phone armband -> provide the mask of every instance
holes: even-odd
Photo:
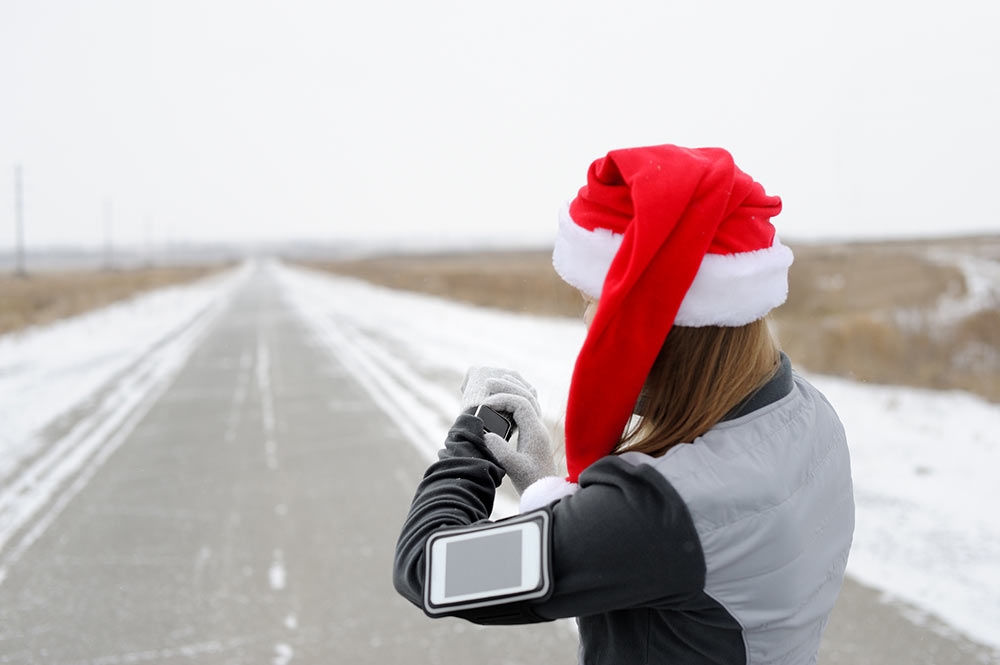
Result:
[[[424,610],[431,617],[456,616],[493,623],[521,623],[545,620],[531,612],[530,606],[548,598],[552,594],[551,532],[551,512],[546,508],[494,522],[485,522],[465,527],[441,530],[431,535],[425,546]]]

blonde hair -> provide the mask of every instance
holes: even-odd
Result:
[[[758,390],[776,374],[780,363],[780,352],[764,318],[740,327],[672,327],[648,375],[637,410],[641,418],[637,425],[627,430],[612,453],[635,451],[658,457],[677,444],[691,442],[719,422],[739,404]]]

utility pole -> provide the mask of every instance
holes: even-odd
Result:
[[[14,168],[15,192],[15,223],[16,227],[15,232],[15,275],[24,278],[27,274],[25,263],[24,240],[23,203],[23,177],[21,164],[17,164]]]
[[[152,214],[147,213],[145,217],[145,263],[147,268],[151,268],[153,265],[153,251],[152,228]]]
[[[104,269],[110,271],[113,267],[112,228],[112,206],[110,198],[104,201]]]

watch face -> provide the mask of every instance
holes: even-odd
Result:
[[[485,430],[498,435],[508,440],[513,432],[513,427],[512,420],[507,417],[503,414],[487,406],[483,405],[477,409],[476,415],[483,420]]]

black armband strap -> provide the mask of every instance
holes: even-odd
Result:
[[[484,522],[466,527],[440,530],[429,537],[425,546],[424,609],[430,617],[455,616],[494,623],[519,623],[543,620],[531,611],[531,606],[549,598],[553,592],[551,541],[551,511],[546,508],[494,522]]]

